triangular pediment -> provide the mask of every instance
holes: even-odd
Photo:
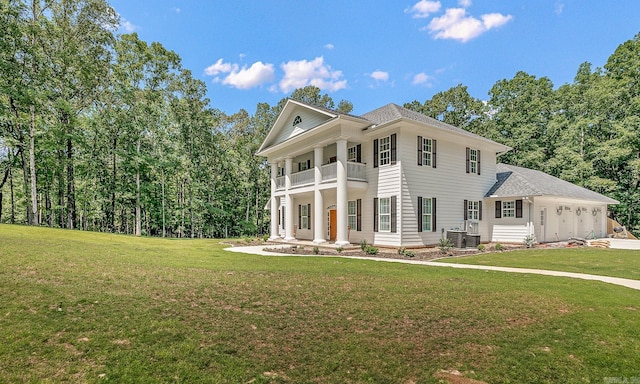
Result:
[[[285,106],[261,146],[259,152],[284,142],[292,138],[303,134],[323,124],[332,119],[336,118],[338,114],[322,108],[312,106],[293,100],[288,100]]]

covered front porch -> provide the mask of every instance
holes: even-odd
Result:
[[[315,244],[333,243],[336,247],[350,245],[350,230],[355,224],[350,216],[350,209],[355,211],[356,200],[350,201],[349,197],[367,189],[366,165],[361,160],[361,145],[346,138],[338,138],[335,142],[324,145],[315,145],[313,150],[287,156],[282,159],[271,160],[271,222],[270,241],[281,240],[287,241],[310,240]]]

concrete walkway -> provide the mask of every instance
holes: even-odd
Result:
[[[519,268],[491,266],[460,264],[416,260],[372,257],[331,255],[331,256],[302,255],[271,252],[264,251],[265,246],[247,246],[245,247],[233,247],[227,248],[224,250],[235,252],[267,256],[284,256],[307,257],[334,257],[375,261],[379,261],[439,267],[444,267],[490,271],[533,274],[550,276],[574,278],[579,279],[597,281],[613,284],[637,290],[640,290],[640,280],[629,279],[588,274],[547,270]],[[285,248],[290,247],[287,245],[277,245],[268,247],[272,248]]]

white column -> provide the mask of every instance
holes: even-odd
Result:
[[[291,186],[291,178],[293,159],[291,158],[285,158],[285,198],[286,202],[285,213],[285,239],[283,240],[290,241],[295,240],[293,232],[294,209],[293,198],[290,192]]]
[[[324,205],[322,193],[320,189],[320,185],[322,181],[322,174],[321,169],[323,157],[323,147],[315,147],[314,150],[314,203],[314,238],[313,242],[317,244],[323,243],[325,242],[323,230],[324,212]]]
[[[280,198],[275,196],[276,193],[278,165],[276,161],[271,162],[271,189],[270,212],[271,221],[270,228],[270,240],[274,240],[279,239],[278,223],[279,211],[279,202]]]
[[[347,225],[348,227],[348,214],[347,209],[348,205],[347,198],[347,140],[343,139],[339,139],[336,141],[337,149],[337,171],[336,206],[337,222],[336,245],[349,245]]]

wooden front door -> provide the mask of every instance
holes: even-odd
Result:
[[[334,241],[336,240],[337,230],[337,211],[335,210],[330,210],[329,213],[329,239],[330,241]]]

